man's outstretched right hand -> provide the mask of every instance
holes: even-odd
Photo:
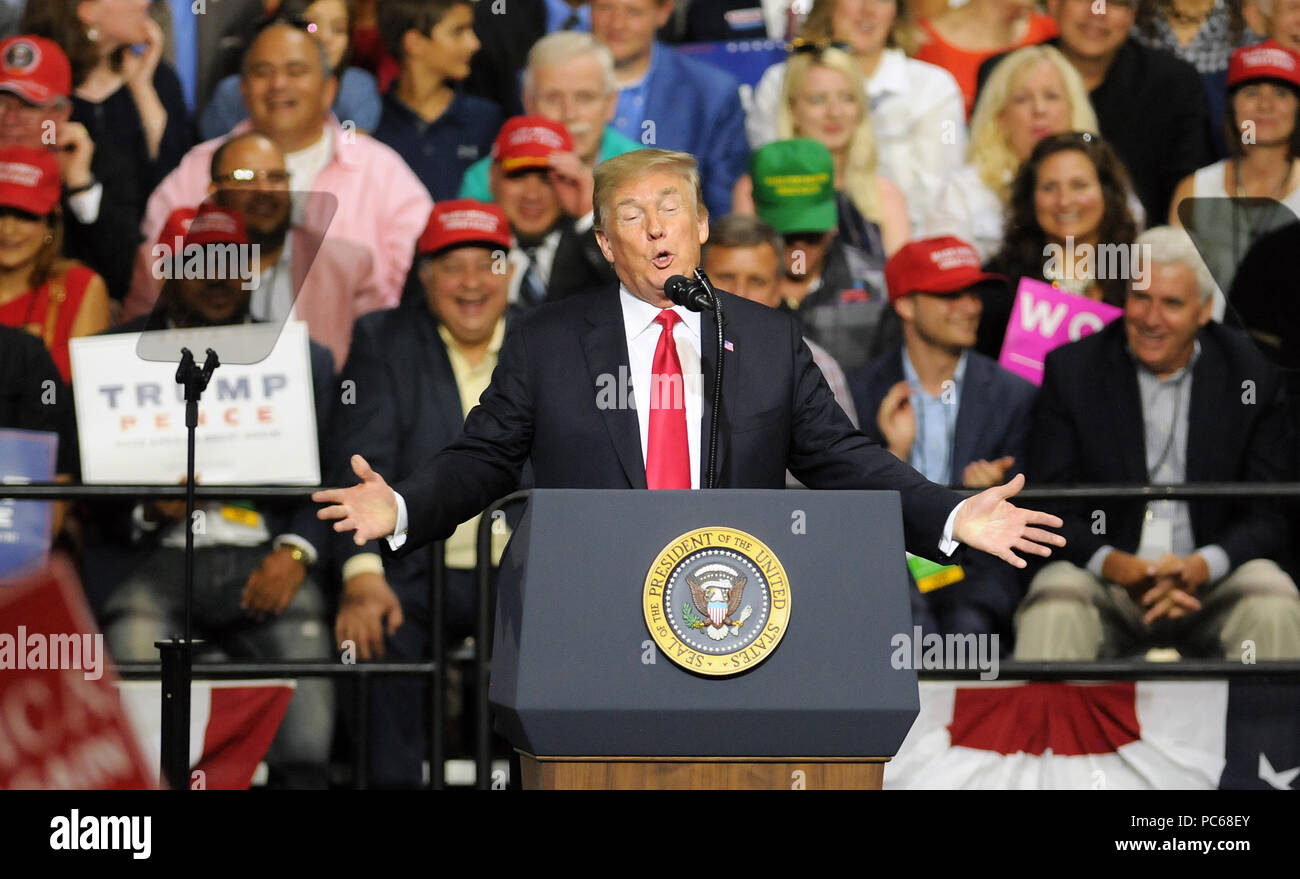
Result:
[[[354,531],[354,541],[359,547],[369,541],[392,535],[396,528],[398,508],[395,493],[380,475],[374,471],[361,455],[352,455],[351,464],[354,472],[361,482],[349,488],[323,490],[312,493],[313,502],[333,504],[318,510],[318,519],[336,520],[333,527],[336,532]]]

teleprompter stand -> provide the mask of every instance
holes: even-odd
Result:
[[[189,348],[181,348],[181,359],[176,372],[176,381],[183,386],[186,405],[187,450],[184,609],[184,638],[155,642],[161,653],[161,765],[162,783],[177,789],[189,789],[189,762],[192,668],[194,641],[192,637],[192,605],[194,562],[195,452],[196,431],[198,424],[198,404],[215,370],[220,364],[217,354],[208,347],[204,366],[198,366]]]

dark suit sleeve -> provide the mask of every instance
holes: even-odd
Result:
[[[400,557],[428,542],[449,537],[458,525],[483,511],[488,504],[517,488],[532,443],[535,420],[529,370],[542,367],[530,364],[527,322],[506,336],[489,386],[467,418],[461,436],[410,477],[392,486],[405,500],[408,517],[407,542],[395,554],[385,546],[385,553]]]
[[[360,454],[374,471],[390,478],[396,473],[401,442],[397,414],[401,389],[388,370],[388,361],[380,338],[384,325],[381,315],[364,317],[356,322],[342,381],[349,394],[349,405],[340,405],[331,427],[327,453],[329,458],[328,480],[331,485],[351,485],[357,481],[350,464],[352,454]],[[359,548],[355,543],[352,532],[333,533],[332,550],[341,564],[359,553],[381,553],[381,541],[371,541]]]
[[[1082,455],[1079,434],[1067,403],[1068,378],[1063,374],[1057,352],[1051,352],[1046,358],[1042,385],[1033,406],[1025,453],[1027,478],[1031,484],[1078,484]],[[1098,548],[1111,542],[1106,536],[1093,534],[1088,512],[1077,505],[1045,503],[1043,508],[1060,516],[1064,523],[1061,532],[1067,541],[1065,548],[1056,551],[1062,558],[1084,567]]]
[[[103,277],[111,297],[120,301],[126,296],[130,286],[133,258],[141,239],[138,231],[139,217],[133,209],[130,194],[123,192],[119,183],[101,165],[93,171],[102,188],[98,214],[94,223],[83,224],[71,208],[66,196],[63,201],[65,232],[65,252],[69,257],[85,263]]]
[[[939,544],[948,515],[963,498],[954,492],[934,484],[855,428],[838,404],[803,340],[796,323],[792,321],[790,342],[794,361],[793,418],[788,468],[801,482],[813,489],[899,490],[907,551],[929,559],[944,560]]]
[[[327,463],[326,448],[335,407],[338,397],[332,355],[329,350],[315,343],[309,343],[316,419],[317,435],[321,472],[325,475]],[[326,522],[317,517],[318,505],[311,501],[309,497],[303,497],[286,510],[288,517],[287,533],[296,534],[311,542],[321,560],[327,559],[330,549],[330,529]]]
[[[1011,456],[1016,460],[1006,474],[1007,479],[1026,471],[1026,451],[1032,419],[1032,414],[1035,392],[1028,382],[1011,380],[1006,376],[999,376],[1005,380],[1005,393],[999,395],[999,399],[1005,403],[1009,409],[1004,433],[998,439],[996,457]],[[990,405],[997,405],[996,401],[985,401]]]
[[[1266,407],[1256,424],[1245,451],[1237,480],[1247,482],[1276,483],[1293,481],[1296,477],[1296,440],[1293,417],[1285,393],[1285,386],[1273,368],[1270,386],[1260,382],[1266,389],[1258,404]],[[1251,559],[1265,558],[1287,562],[1288,531],[1285,510],[1278,502],[1254,497],[1236,508],[1241,515],[1229,516],[1227,528],[1218,534],[1209,534],[1199,541],[1203,544],[1217,543],[1227,552],[1232,570]]]

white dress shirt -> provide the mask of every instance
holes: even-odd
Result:
[[[655,320],[661,309],[635,296],[620,284],[620,298],[629,353],[629,367],[633,392],[632,397],[637,409],[643,462],[647,459],[653,358],[663,329]],[[676,305],[672,309],[682,319],[674,326],[674,338],[682,370],[692,490],[700,488],[702,412],[701,314]]]
[[[536,275],[544,294],[549,287],[549,281],[562,232],[560,227],[545,235],[535,250]],[[528,256],[515,240],[509,250],[507,259],[513,270],[509,281],[508,292],[508,302],[516,304],[520,302],[520,288],[528,266]]]

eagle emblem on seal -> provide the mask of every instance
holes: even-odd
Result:
[[[730,634],[735,635],[751,614],[753,608],[747,604],[737,617],[740,609],[747,578],[737,570],[726,564],[710,564],[701,567],[685,577],[691,593],[693,605],[700,615],[690,613],[690,605],[683,606],[684,616],[688,624],[697,629],[703,628],[710,639],[718,641]]]

